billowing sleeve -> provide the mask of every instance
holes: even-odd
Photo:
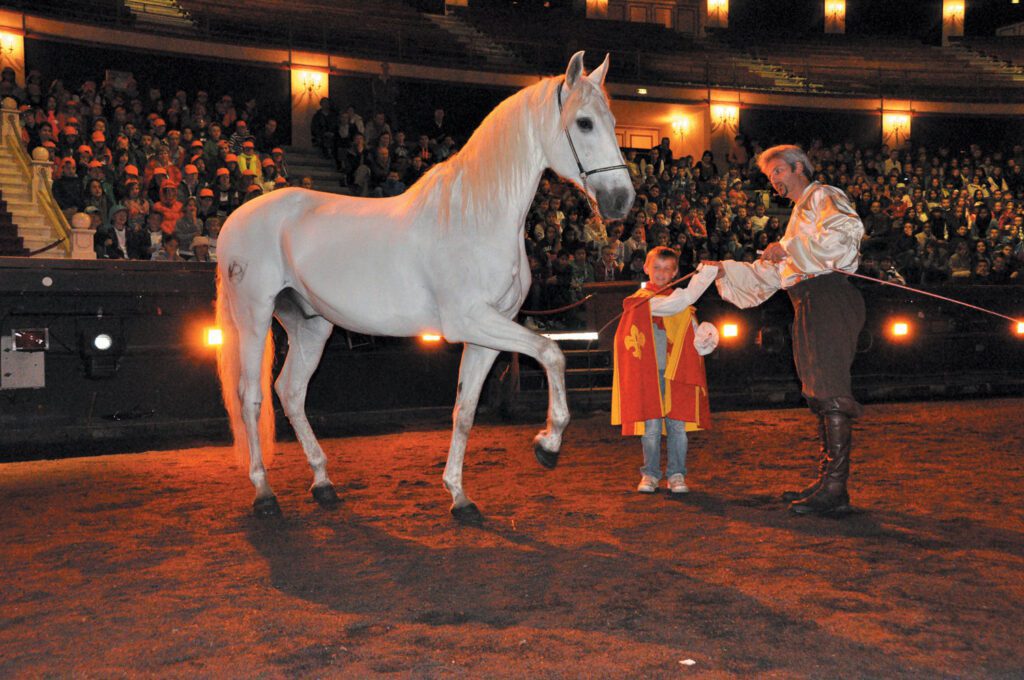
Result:
[[[723,261],[722,264],[725,275],[716,282],[718,292],[723,299],[741,308],[747,308],[759,305],[765,301],[781,288],[782,284],[778,269],[773,265],[763,260],[758,260],[753,263],[730,261]]]
[[[864,233],[863,223],[845,194],[835,187],[822,186],[815,192],[807,206],[801,206],[800,227],[795,233],[786,235],[783,241],[792,269],[804,274],[818,274],[835,268],[855,272],[859,259],[859,246]]]
[[[672,316],[684,310],[695,303],[703,294],[715,279],[718,269],[713,266],[702,265],[699,271],[693,276],[685,289],[675,289],[670,296],[659,296],[651,298],[650,307],[652,315],[664,317]]]

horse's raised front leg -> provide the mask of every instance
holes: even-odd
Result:
[[[453,501],[451,513],[459,522],[478,523],[483,519],[477,507],[464,493],[462,482],[463,463],[469,432],[473,424],[481,390],[484,382],[499,351],[477,345],[465,343],[460,366],[458,387],[455,406],[453,412],[453,432],[448,457],[443,476],[444,485],[452,495]]]
[[[549,386],[549,404],[546,429],[538,433],[534,439],[534,450],[537,460],[546,468],[556,467],[563,434],[570,417],[567,401],[564,375],[565,365],[564,356],[555,342],[531,331],[504,317],[491,307],[484,307],[473,310],[468,319],[461,324],[457,339],[501,351],[510,351],[528,355],[537,360],[544,368]]]
[[[324,348],[333,328],[330,322],[318,316],[306,318],[298,307],[289,301],[283,299],[277,303],[276,316],[288,333],[289,347],[287,357],[276,382],[275,387],[283,408],[302,447],[314,475],[311,491],[315,500],[322,505],[331,505],[339,500],[334,487],[326,472],[326,457],[310,426],[305,411],[305,403],[308,384],[320,361]]]

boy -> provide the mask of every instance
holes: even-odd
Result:
[[[702,266],[685,289],[666,290],[668,285],[678,274],[678,253],[660,245],[649,252],[643,268],[650,281],[624,302],[624,312],[615,336],[612,417],[612,425],[622,424],[623,435],[640,435],[644,458],[638,493],[655,493],[661,476],[660,451],[662,431],[667,432],[667,466],[668,488],[674,495],[690,491],[685,481],[687,444],[687,431],[708,427],[708,400],[703,358],[718,345],[718,332],[710,323],[697,324],[693,305],[715,279],[719,269],[713,266]]]

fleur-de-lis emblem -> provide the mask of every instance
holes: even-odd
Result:
[[[634,323],[630,329],[630,333],[624,340],[625,348],[630,351],[635,358],[640,359],[646,340],[645,336]]]

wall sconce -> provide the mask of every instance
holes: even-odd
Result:
[[[9,57],[13,56],[15,52],[16,38],[14,35],[6,32],[0,32],[0,53],[5,57]]]
[[[586,0],[586,18],[591,19],[608,19],[608,0]]]
[[[728,28],[729,0],[708,0],[707,9],[708,14],[707,23],[707,28],[719,28],[723,29]]]
[[[956,24],[960,24],[964,21],[965,7],[963,0],[945,0],[943,7],[943,18],[945,22]]]
[[[671,124],[673,133],[682,140],[689,134],[690,124],[688,117],[678,117],[673,119]]]
[[[739,123],[739,107],[735,105],[712,105],[710,108],[710,115],[712,131],[718,131],[724,127],[727,129],[738,129]]]
[[[308,70],[302,72],[300,76],[300,81],[304,90],[309,94],[312,95],[320,90],[323,83],[323,73]]]
[[[895,147],[899,147],[906,142],[910,135],[911,127],[911,115],[907,113],[883,113],[882,124],[883,142]]]
[[[825,29],[826,33],[845,33],[845,22],[846,4],[845,0],[825,0]]]

